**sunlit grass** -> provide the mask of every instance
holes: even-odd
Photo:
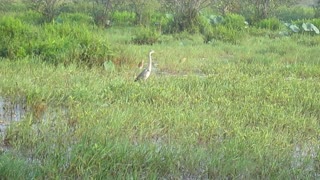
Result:
[[[168,42],[151,46],[142,46],[122,43],[131,41],[131,34],[124,30],[112,29],[104,31],[111,44],[118,45],[118,60],[125,63],[116,65],[116,72],[107,72],[101,67],[88,68],[72,64],[68,66],[47,64],[36,59],[28,58],[16,61],[2,59],[0,65],[0,94],[5,97],[26,96],[28,106],[36,108],[38,103],[43,101],[48,106],[42,117],[37,118],[34,111],[29,111],[21,121],[11,123],[5,138],[11,151],[1,153],[0,173],[9,178],[20,178],[25,174],[32,178],[139,178],[207,179],[228,178],[251,179],[286,179],[315,178],[319,177],[319,158],[320,80],[320,74],[318,46],[302,46],[292,38],[270,39],[266,37],[249,37],[237,46],[219,42],[204,45],[198,37],[191,40],[168,38]],[[146,82],[137,83],[133,82],[135,74],[139,71],[135,65],[142,59],[147,60],[147,54],[150,49],[155,49],[154,61],[158,64],[155,71]],[[18,174],[11,172],[21,170]]]

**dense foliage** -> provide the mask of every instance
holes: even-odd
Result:
[[[32,25],[33,23],[29,24],[30,19],[25,22],[23,21],[24,17],[21,20],[18,18],[10,16],[3,16],[0,20],[0,36],[1,40],[0,51],[0,55],[5,58],[14,59],[37,56],[44,60],[44,61],[56,64],[61,63],[68,64],[76,59],[79,63],[83,63],[90,66],[95,64],[100,65],[107,59],[111,57],[112,53],[111,48],[107,41],[107,37],[102,39],[93,34],[90,19],[89,17],[79,14],[61,14],[55,22],[42,24],[43,25]]]
[[[175,12],[175,6],[179,5],[184,6],[184,4],[172,4],[167,9],[173,14],[153,8],[154,12],[140,10],[138,4],[143,2],[135,2],[133,12],[128,9],[121,10],[126,3],[125,1],[116,3],[110,1],[110,7],[99,6],[97,1],[90,6],[90,2],[79,2],[74,4],[66,3],[62,0],[58,1],[52,1],[51,5],[37,1],[25,0],[25,6],[18,3],[13,4],[8,1],[2,3],[9,5],[13,8],[26,9],[18,13],[2,16],[1,20],[1,35],[0,56],[12,59],[37,56],[47,62],[68,64],[76,59],[79,63],[91,66],[95,64],[100,65],[109,60],[113,60],[115,54],[113,49],[108,42],[108,37],[101,38],[95,35],[95,28],[100,29],[99,26],[107,27],[114,26],[134,26],[138,24],[140,26],[139,30],[135,31],[131,42],[137,44],[148,44],[161,43],[163,39],[160,34],[173,34],[185,31],[192,33],[198,33],[202,34],[204,43],[211,43],[217,41],[223,41],[235,44],[239,44],[245,36],[252,34],[259,34],[253,27],[273,31],[272,34],[279,33],[279,36],[307,32],[310,34],[319,32],[316,30],[320,25],[318,19],[312,19],[314,9],[297,7],[291,8],[280,6],[274,13],[275,17],[260,20],[252,24],[247,23],[246,17],[238,14],[226,13],[225,15],[213,14],[210,8],[203,9],[207,5],[205,1],[198,5],[192,17],[184,15],[190,11],[182,7]],[[302,28],[303,23],[309,23],[308,28]],[[143,5],[148,9],[151,5],[147,3]],[[291,22],[287,29],[285,23]],[[26,10],[32,5],[33,10]],[[161,3],[154,7],[160,8]],[[188,22],[192,24],[185,24],[182,22]],[[147,20],[142,16],[148,16]],[[111,6],[113,11],[108,10]],[[193,21],[188,21],[190,17]],[[204,12],[200,13],[201,8]],[[99,15],[96,13],[104,13]],[[103,14],[107,14],[105,18]],[[103,19],[97,19],[99,17]]]

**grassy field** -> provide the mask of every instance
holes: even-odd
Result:
[[[202,38],[196,35],[185,38],[174,38],[170,36],[162,36],[162,42],[152,46],[127,43],[132,37],[132,29],[114,27],[103,31],[97,29],[113,46],[119,49],[119,63],[112,72],[98,66],[90,68],[73,64],[67,65],[46,63],[36,58],[29,57],[14,61],[1,58],[0,67],[0,95],[16,103],[24,104],[27,110],[25,116],[19,121],[11,122],[3,138],[0,155],[0,179],[156,179],[316,179],[320,177],[320,144],[319,140],[320,126],[320,67],[319,36],[297,35],[272,39],[267,36],[247,36],[237,45],[217,41],[210,44],[204,44]],[[156,67],[147,81],[139,83],[133,81],[140,70],[136,66],[141,59],[147,60],[147,55],[150,49],[155,50],[154,59]]]

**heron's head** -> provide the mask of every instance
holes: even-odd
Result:
[[[148,53],[151,54],[156,53],[154,52],[156,51],[152,50]]]

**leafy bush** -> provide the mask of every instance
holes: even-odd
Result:
[[[133,12],[123,11],[115,11],[111,16],[112,22],[119,25],[133,25],[136,18],[134,13]]]
[[[6,13],[11,12],[21,12],[26,11],[27,8],[26,7],[24,4],[13,0],[0,0],[0,13],[2,12]]]
[[[43,23],[45,20],[41,14],[37,12],[32,10],[27,10],[29,11],[26,11],[22,13],[17,14],[15,17],[25,23],[35,25]]]
[[[190,17],[180,14],[166,14],[166,18],[168,18],[168,22],[166,28],[167,31],[165,32],[172,33],[179,33],[185,31],[186,31],[192,34],[200,32],[199,31],[199,25],[198,20],[199,22],[199,16]]]
[[[166,14],[166,18],[169,18],[170,20],[169,19],[165,27],[161,28],[163,29],[163,33],[168,34],[173,34],[181,31],[178,30],[178,27],[176,25],[175,19],[173,14]]]
[[[215,39],[231,43],[236,44],[238,44],[242,38],[244,34],[244,33],[239,31],[235,29],[228,28],[227,26],[220,25],[218,26],[213,28],[212,32],[210,32],[214,38]]]
[[[159,31],[160,32],[164,33],[168,33],[172,32],[172,24],[174,19],[172,14],[155,13],[151,16],[151,24],[155,26]]]
[[[281,29],[282,26],[283,28],[283,23],[279,21],[281,20],[278,19],[273,17],[273,18],[264,19],[255,24],[256,27],[266,29],[273,30],[277,30]]]
[[[199,29],[201,34],[206,34],[209,29],[211,29],[212,25],[211,26],[211,21],[210,17],[208,18],[204,16],[200,16],[198,19]]]
[[[201,34],[203,35],[204,43],[208,43],[212,41],[211,40],[214,38],[213,31],[212,20],[213,16],[206,17],[204,16],[200,16],[199,19],[198,24],[199,22],[199,29]]]
[[[287,8],[289,7],[282,6],[276,9],[274,14],[279,20],[287,22],[302,19],[310,19],[314,17],[315,13],[313,9],[311,8],[298,6]]]
[[[224,18],[224,20],[222,24],[228,28],[231,29],[235,30],[240,31],[244,30],[246,26],[245,22],[245,18],[243,16],[236,14],[227,14]]]
[[[86,65],[90,67],[94,65],[102,65],[106,59],[108,59],[112,52],[110,47],[106,40],[93,36],[89,29],[86,26],[67,23],[60,24],[46,24],[41,32],[41,40],[36,42],[35,43],[33,52],[38,55],[44,60],[48,62],[56,64],[61,63],[67,64],[71,62],[74,62]]]
[[[58,15],[60,16],[55,20],[60,23],[64,22],[80,24],[89,25],[94,23],[93,20],[94,19],[90,16],[82,13],[61,13],[63,14]]]
[[[136,32],[136,34],[134,38],[132,39],[133,43],[138,44],[147,44],[151,45],[157,42],[160,36],[158,32],[155,30],[149,27],[140,27]]]
[[[61,9],[65,4],[68,1],[62,0],[48,0],[44,1],[38,0],[24,0],[23,2],[31,9],[41,13],[42,14],[44,19],[48,22],[51,22],[56,16],[60,14],[61,10]]]
[[[55,64],[62,63],[67,64],[73,62],[86,65],[90,67],[96,65],[101,65],[108,59],[112,59],[112,50],[105,38],[96,37],[89,29],[87,25],[76,24],[69,22],[54,23],[44,24],[39,28],[23,23],[20,20],[13,17],[4,17],[0,19],[0,56],[12,59],[20,58],[28,56],[39,56],[43,61]]]
[[[5,16],[0,19],[0,55],[1,57],[5,57],[13,59],[26,56],[26,52],[29,45],[29,39],[32,35],[31,29],[27,24],[23,23],[18,19],[17,19],[13,17]]]
[[[91,2],[89,1],[66,1],[66,3],[62,4],[64,5],[60,7],[59,10],[60,13],[76,13],[91,14],[93,11],[93,5],[91,0]]]
[[[219,16],[215,15],[209,15],[208,19],[211,24],[214,25],[218,25],[223,23],[224,22],[224,18],[222,16],[218,15]]]
[[[6,38],[12,38],[16,37],[20,35],[24,35],[27,30],[28,30],[28,26],[20,21],[20,20],[11,16],[5,16],[0,19],[0,27],[2,38],[8,37]]]
[[[221,25],[219,25],[219,26],[207,28],[205,32],[203,34],[204,38],[204,42],[207,43],[211,42],[213,40],[218,40],[227,42],[235,44],[238,44],[242,38],[244,34],[243,32],[240,32],[234,29],[231,29],[225,26]]]
[[[204,38],[204,42],[206,43],[210,42],[214,39],[228,42],[238,44],[244,34],[244,29],[246,28],[245,19],[243,16],[235,14],[228,14],[224,17],[211,15],[207,18],[203,18],[199,20],[200,32],[203,34]]]
[[[95,11],[93,15],[95,24],[101,27],[106,27],[110,26],[110,20],[107,18],[109,18],[107,14],[105,13],[103,12],[105,11]]]
[[[102,65],[108,60],[112,60],[113,54],[110,44],[105,40],[99,39],[101,38],[94,37],[89,34],[87,36],[83,37],[79,40],[79,46],[73,51],[72,52],[72,59],[78,59],[81,64],[84,64],[90,67],[97,65],[101,66]]]
[[[212,41],[215,37],[215,35],[212,27],[209,27],[207,28],[202,32],[204,40],[204,43],[208,43]]]

